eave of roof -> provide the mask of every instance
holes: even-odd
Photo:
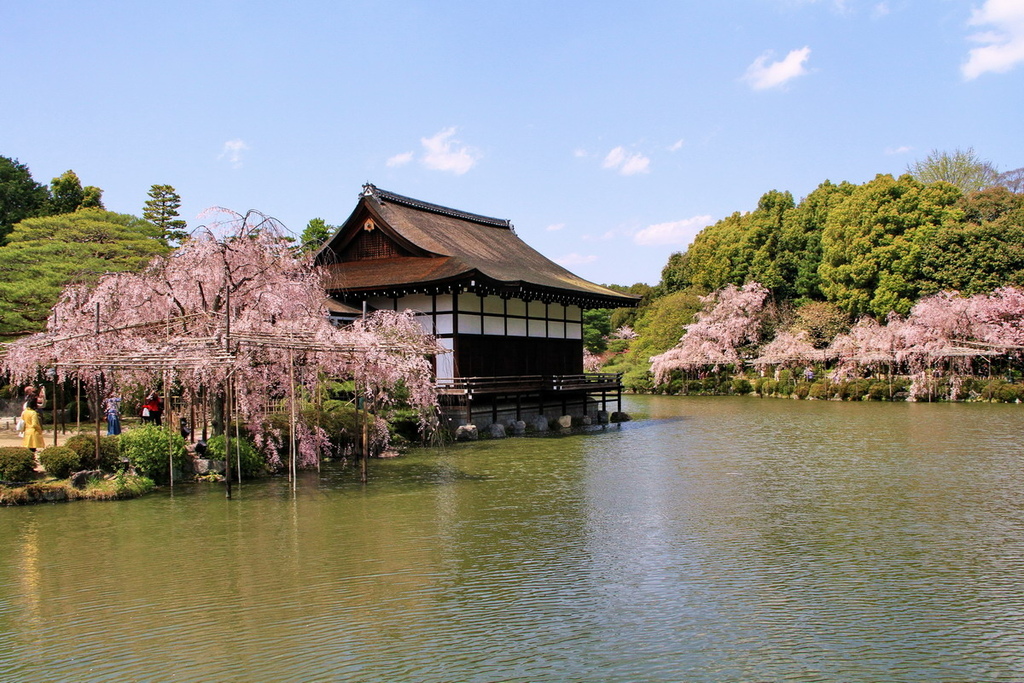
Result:
[[[625,307],[638,305],[639,297],[620,293],[577,276],[544,256],[524,242],[515,234],[510,221],[465,212],[395,194],[367,184],[356,208],[343,226],[318,255],[318,259],[330,271],[328,289],[373,291],[418,286],[436,286],[467,280],[487,282],[491,288],[532,298],[571,299],[602,307]],[[366,212],[384,221],[388,229],[419,250],[424,256],[332,263],[324,251],[338,248],[347,241]]]

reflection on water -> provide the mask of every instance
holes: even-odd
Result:
[[[305,476],[294,493],[281,480],[245,485],[230,502],[217,487],[193,486],[121,503],[87,503],[0,510],[0,680],[723,681],[1018,680],[1024,678],[1024,501],[1021,486],[1021,406],[843,403],[717,398],[646,397],[630,399],[627,409],[646,418],[592,435],[482,442],[372,463],[371,485],[362,487],[354,470],[337,467]]]

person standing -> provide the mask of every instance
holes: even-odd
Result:
[[[159,405],[156,392],[152,392],[146,397],[142,407],[141,416],[143,424],[160,424],[159,415]]]
[[[114,391],[110,391],[107,396],[104,402],[104,410],[107,422],[107,435],[119,435],[121,432],[120,415],[120,409],[121,397],[117,396]]]
[[[151,395],[152,406],[151,407],[151,415],[153,422],[156,426],[161,426],[162,424],[163,401],[160,395],[156,390]]]
[[[34,453],[37,450],[45,447],[40,416],[36,408],[34,397],[30,400],[26,400],[21,417],[24,424],[24,432],[23,445]]]
[[[34,408],[41,409],[45,407],[46,399],[46,395],[45,384],[38,387],[30,384],[24,388],[25,399],[25,403],[31,403]]]

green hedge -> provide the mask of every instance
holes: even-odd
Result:
[[[42,450],[38,454],[40,462],[48,474],[57,479],[65,479],[72,473],[81,470],[81,460],[78,452],[65,446],[53,446]]]
[[[238,439],[233,434],[230,443],[230,465],[233,471],[238,467],[237,463],[241,460],[241,473],[243,478],[253,478],[265,473],[267,468],[265,460],[248,439],[244,438]],[[219,435],[208,439],[206,457],[215,460],[226,460],[225,451],[225,435]]]
[[[0,479],[6,481],[17,482],[31,480],[35,475],[35,458],[33,452],[27,448],[19,447],[0,447]]]
[[[122,468],[119,436],[100,436],[100,463],[96,463],[95,435],[78,435],[68,438],[63,445],[72,449],[78,453],[82,466],[95,467],[107,472],[115,472]]]
[[[127,460],[136,473],[154,480],[156,482],[164,482],[169,480],[168,464],[170,457],[176,470],[183,471],[186,460],[185,442],[179,433],[171,433],[154,425],[143,425],[123,432],[120,436],[121,453]]]

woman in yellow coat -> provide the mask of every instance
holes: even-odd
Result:
[[[44,448],[44,443],[41,422],[39,414],[30,400],[25,406],[20,418],[24,421],[25,426],[23,446],[34,452],[37,449]]]

